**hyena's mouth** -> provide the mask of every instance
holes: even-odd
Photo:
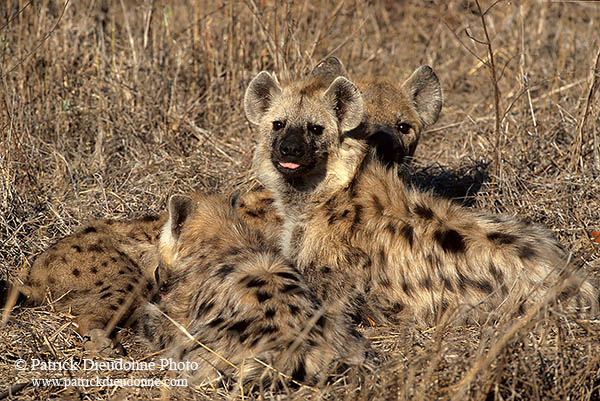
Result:
[[[271,161],[277,170],[285,176],[297,176],[307,174],[312,170],[315,165],[315,157],[313,148],[310,144],[305,142],[302,137],[298,136],[287,136],[275,143],[271,154]]]
[[[391,167],[395,164],[401,164],[409,153],[400,140],[393,135],[395,134],[382,131],[378,131],[368,137],[367,142],[370,149],[373,149],[376,155],[377,159],[387,167]]]
[[[271,161],[279,173],[287,180],[297,181],[300,177],[304,177],[312,174],[315,167],[318,163],[319,158],[316,152],[314,143],[306,139],[303,128],[298,129],[291,129],[287,131],[282,135],[277,137],[274,141],[271,148]]]
[[[290,162],[279,162],[279,165],[284,168],[287,169],[291,170],[295,170],[300,167],[300,165],[296,163]]]
[[[313,163],[305,164],[300,161],[278,160],[275,157],[272,161],[274,165],[279,172],[285,176],[296,176],[306,174],[310,172],[314,166],[313,167]]]

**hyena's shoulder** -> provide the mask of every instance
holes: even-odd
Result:
[[[269,243],[278,247],[282,228],[283,220],[277,211],[274,204],[275,200],[272,193],[261,186],[257,186],[239,195],[239,197],[234,203],[234,207],[239,217],[246,226],[254,231],[263,233]]]
[[[160,242],[161,266],[158,274],[164,277],[165,296],[158,306],[148,304],[145,318],[140,326],[143,336],[157,347],[168,347],[170,357],[193,361],[204,361],[200,370],[192,372],[197,379],[215,377],[218,371],[229,376],[239,375],[247,382],[254,382],[265,372],[265,379],[273,379],[273,372],[268,365],[298,381],[314,381],[328,372],[332,366],[343,361],[358,364],[367,363],[368,344],[343,315],[331,315],[316,299],[298,270],[266,244],[263,235],[246,226],[229,202],[222,197],[201,195],[192,197],[176,196],[170,200],[170,217],[163,230]],[[165,315],[183,325],[197,341],[190,341],[175,327]]]
[[[149,216],[135,220],[93,220],[73,234],[60,240],[38,256],[28,272],[21,291],[28,299],[29,303],[39,304],[49,300],[57,311],[70,311],[76,318],[80,334],[86,334],[94,330],[103,330],[108,327],[109,334],[116,324],[122,321],[136,309],[144,299],[150,298],[156,291],[151,270],[157,266],[156,247],[160,230],[167,216]]]

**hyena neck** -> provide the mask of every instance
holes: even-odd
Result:
[[[359,176],[365,163],[370,163],[370,158],[368,154],[368,147],[365,141],[353,138],[346,135],[341,138],[341,145],[335,152],[331,152],[327,166],[327,173],[322,183],[315,189],[307,206],[311,208],[320,203],[325,202],[330,198],[332,194],[338,193],[349,189]]]
[[[282,216],[284,223],[284,227],[288,227],[293,225],[300,220],[306,209],[306,206],[309,202],[311,193],[304,192],[296,190],[295,188],[284,182],[280,185],[271,188],[267,187],[269,189],[274,193],[274,206],[280,216]]]
[[[342,143],[340,147],[331,152],[326,167],[326,174],[322,180],[312,191],[304,192],[290,190],[291,186],[280,186],[278,191],[274,191],[277,195],[275,205],[284,221],[281,242],[281,247],[285,256],[294,259],[298,247],[302,241],[301,235],[305,230],[305,226],[310,224],[313,210],[320,205],[328,201],[331,197],[346,191],[352,191],[353,186],[360,178],[362,167],[370,162],[367,145],[363,141],[348,137],[342,137]],[[280,190],[283,187],[289,190]]]

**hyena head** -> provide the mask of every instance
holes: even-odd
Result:
[[[288,86],[282,87],[274,76],[264,70],[252,80],[245,94],[244,105],[248,119],[259,127],[260,141],[255,151],[254,163],[259,177],[268,188],[280,188],[284,186],[287,191],[300,192],[311,192],[324,178],[329,163],[339,145],[343,132],[356,128],[362,120],[363,108],[363,100],[358,88],[349,80],[341,75],[328,85],[323,84],[328,80],[312,77]]]
[[[228,201],[226,197],[212,194],[195,193],[188,195],[182,195],[178,194],[171,196],[168,202],[168,219],[162,228],[158,243],[159,262],[154,277],[159,287],[162,296],[166,295],[171,285],[186,272],[186,265],[177,262],[198,251],[198,243],[211,239],[215,241],[228,240],[222,236],[222,227],[232,227],[237,216],[234,212],[233,207],[223,207],[224,203]],[[228,202],[233,202],[230,198]]]
[[[381,77],[367,77],[359,78],[356,82],[364,101],[364,111],[361,125],[356,128],[355,135],[367,138],[368,150],[372,158],[376,158],[389,168],[409,161],[413,156],[419,141],[421,131],[426,127],[435,123],[441,110],[443,101],[441,86],[437,76],[429,66],[421,66],[403,84]],[[349,77],[340,60],[335,57],[329,57],[318,64],[311,73],[311,77],[317,77],[323,80],[323,84],[329,84],[339,76]]]
[[[244,103],[248,119],[259,127],[260,141],[255,151],[254,163],[259,177],[266,187],[277,192],[297,197],[299,193],[311,193],[329,175],[341,185],[354,176],[355,170],[367,152],[386,164],[400,162],[413,154],[421,131],[437,120],[442,104],[440,83],[430,67],[425,66],[417,69],[401,87],[381,78],[362,81],[363,95],[353,82],[342,76],[336,78],[329,84],[327,79],[311,78],[282,87],[274,76],[266,72],[260,72],[251,82],[246,92]]]
[[[369,149],[373,149],[378,159],[388,166],[404,163],[413,155],[417,146],[422,130],[436,122],[442,107],[442,95],[441,86],[436,75],[429,66],[420,66],[401,86],[387,79],[377,78],[369,78],[358,81],[357,85],[361,91],[365,104],[363,123],[356,129],[355,136],[366,136]],[[359,132],[365,129],[369,132]]]
[[[188,253],[196,251],[194,247],[198,241],[219,238],[218,233],[235,221],[236,217],[233,207],[223,207],[228,198],[213,194],[194,193],[187,195],[178,194],[171,196],[168,202],[168,220],[163,227],[159,240],[159,252],[161,264],[174,265],[181,258],[186,257]],[[228,199],[231,204],[236,199]]]

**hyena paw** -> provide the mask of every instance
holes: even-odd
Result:
[[[93,329],[88,331],[84,337],[84,341],[83,346],[85,350],[93,354],[107,357],[124,356],[125,354],[125,350],[121,344],[110,339],[105,330],[101,329]]]

